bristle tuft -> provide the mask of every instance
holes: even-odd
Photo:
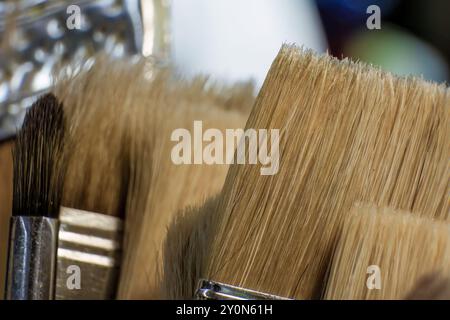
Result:
[[[272,65],[247,122],[246,128],[278,129],[280,133],[279,152],[279,169],[274,176],[261,176],[259,165],[231,165],[217,210],[219,227],[212,246],[205,275],[207,279],[291,298],[308,299],[320,297],[327,268],[339,228],[352,205],[359,201],[406,210],[415,214],[443,220],[449,219],[449,197],[450,97],[448,87],[412,78],[400,78],[370,66],[345,60],[341,61],[326,55],[316,55],[293,46],[284,46]]]
[[[64,131],[65,127],[63,110],[62,106],[53,94],[46,94],[37,100],[26,114],[22,128],[18,133],[13,151],[14,172],[13,193],[13,215],[58,217],[62,190],[62,184],[64,172],[62,155],[64,140]]]
[[[325,299],[401,299],[406,297],[408,293],[420,280],[424,276],[439,271],[444,278],[450,277],[450,224],[416,216],[408,212],[396,210],[388,207],[379,207],[368,204],[358,204],[352,208],[345,222],[335,251],[325,294]]]
[[[162,296],[166,299],[191,299],[194,295],[198,283],[205,270],[205,260],[210,248],[212,238],[215,231],[215,213],[219,196],[215,196],[208,199],[203,206],[197,207],[189,207],[179,212],[168,228],[167,236],[164,243],[163,254],[164,258],[162,280]]]
[[[205,128],[217,128],[222,130],[243,127],[254,100],[253,88],[249,83],[230,86],[210,82],[204,77],[186,80],[168,68],[153,68],[150,61],[143,59],[134,64],[127,60],[111,60],[101,57],[90,69],[72,77],[63,77],[55,89],[58,96],[63,99],[70,130],[70,157],[65,181],[63,201],[64,206],[126,218],[121,269],[117,299],[159,298],[162,243],[167,233],[167,227],[175,213],[186,206],[196,206],[221,189],[228,169],[228,165],[176,165],[171,160],[171,151],[175,143],[170,139],[172,131],[179,128],[191,129],[195,120],[203,120]]]

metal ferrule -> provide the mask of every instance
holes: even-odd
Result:
[[[194,297],[199,300],[290,300],[290,299],[270,294],[260,292],[243,288],[221,283],[202,279],[199,282],[198,288]]]
[[[62,207],[60,213],[60,226],[59,233],[56,296],[56,300],[70,300],[74,299],[95,300],[114,299],[116,293],[120,262],[123,222],[120,218],[97,213]]]
[[[10,300],[50,300],[54,298],[55,290],[56,251],[58,238],[58,220],[46,217],[15,216],[11,218],[9,250],[5,294],[5,299]]]

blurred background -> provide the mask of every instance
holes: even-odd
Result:
[[[445,0],[435,0],[431,1],[419,0],[315,0],[316,4],[320,13],[321,21],[326,33],[330,53],[338,57],[349,57],[374,64],[400,75],[422,75],[426,79],[440,82],[449,80],[450,44],[450,2]],[[380,8],[381,18],[381,29],[368,30],[366,23],[368,15],[367,9],[370,5],[376,5]]]
[[[178,0],[0,0],[0,141],[13,137],[23,118],[26,109],[37,95],[51,89],[54,72],[65,66],[74,71],[79,67],[86,67],[95,62],[93,57],[99,52],[105,52],[118,59],[135,57],[142,55],[151,57],[156,64],[172,64],[186,77],[202,73],[224,82],[254,81],[256,90],[260,88],[271,63],[282,43],[295,43],[320,53],[327,52],[339,58],[348,57],[370,63],[400,75],[418,75],[430,80],[441,82],[449,80],[450,51],[450,1],[442,0]]]
[[[450,2],[446,0],[325,0],[218,0],[214,1],[202,0],[174,1],[172,3],[174,60],[184,71],[193,72],[204,71],[214,74],[224,75],[235,80],[237,76],[253,76],[259,85],[263,80],[268,68],[282,42],[296,43],[319,52],[327,51],[338,58],[349,57],[374,64],[400,75],[423,75],[424,78],[440,82],[449,80],[450,43]],[[367,20],[373,15],[366,10],[373,4],[379,7],[380,29],[368,29]]]

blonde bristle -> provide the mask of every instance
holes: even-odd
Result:
[[[399,78],[371,67],[345,60],[341,61],[285,45],[273,63],[247,123],[247,128],[280,129],[280,165],[278,173],[272,176],[261,176],[259,165],[231,165],[218,206],[219,224],[213,244],[204,278],[291,298],[307,299],[319,297],[339,226],[355,201],[365,201],[407,210],[417,214],[443,219],[449,218],[450,130],[450,96],[448,87],[412,78]]]
[[[218,196],[215,196],[208,199],[202,206],[196,207],[189,207],[179,212],[172,221],[168,229],[167,236],[164,242],[163,250],[162,291],[162,298],[167,299],[177,300],[184,299],[192,299],[201,276],[205,271],[205,260],[209,251],[215,225],[216,211]]]
[[[231,102],[224,97],[233,97],[236,88],[205,88],[206,83],[199,80],[191,82],[173,79],[169,82],[156,76],[152,83],[153,93],[148,95],[144,101],[149,101],[147,106],[152,111],[138,113],[145,120],[135,119],[142,122],[135,127],[142,127],[142,132],[132,135],[136,137],[148,135],[148,128],[152,128],[153,142],[142,141],[131,154],[131,176],[139,180],[130,183],[133,186],[137,185],[127,202],[134,207],[126,210],[136,217],[127,221],[125,247],[118,295],[118,299],[148,299],[161,298],[162,247],[169,223],[177,211],[185,207],[201,204],[205,199],[221,190],[229,166],[223,164],[211,165],[204,164],[176,165],[171,161],[171,151],[176,143],[170,139],[174,129],[183,128],[188,129],[192,135],[194,121],[201,120],[203,124],[203,131],[213,127],[225,133],[225,129],[244,128],[250,107],[248,103],[253,99],[244,95]]]
[[[70,207],[126,218],[123,245],[123,254],[118,292],[118,299],[147,298],[160,298],[161,247],[168,225],[176,211],[186,206],[198,204],[222,189],[228,165],[174,165],[171,159],[171,149],[175,144],[171,139],[171,132],[179,127],[191,130],[194,120],[202,120],[204,129],[212,128],[223,129],[243,128],[254,99],[252,85],[245,83],[233,86],[220,86],[211,82],[206,78],[198,77],[193,80],[183,80],[169,68],[156,68],[144,59],[134,63],[127,61],[112,61],[104,57],[98,57],[96,62],[89,70],[68,76],[63,74],[56,89],[57,95],[64,101],[71,133],[71,145],[68,151],[70,161],[65,185],[63,205]]]
[[[63,206],[120,217],[124,217],[128,182],[128,149],[127,132],[130,121],[130,114],[133,110],[133,101],[129,98],[138,94],[138,90],[143,90],[142,77],[137,71],[138,65],[132,66],[125,62],[114,64],[106,58],[99,57],[97,63],[89,70],[60,80],[56,88],[57,96],[63,100],[70,134],[67,150],[68,166],[64,187]]]
[[[437,222],[427,218],[418,217],[406,212],[402,212],[386,207],[378,207],[371,205],[357,205],[352,208],[348,218],[343,225],[341,235],[333,259],[324,297],[326,299],[404,299],[422,277],[433,272],[439,272],[446,277],[450,276],[450,224],[446,222]],[[375,277],[379,277],[379,286],[375,288]],[[378,268],[368,272],[368,268],[372,266]],[[374,278],[368,279],[372,273]]]

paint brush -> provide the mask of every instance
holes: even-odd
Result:
[[[63,147],[65,126],[63,108],[54,95],[48,94],[38,99],[27,113],[22,128],[18,133],[13,151],[13,205],[10,229],[10,241],[7,272],[6,293],[5,297],[9,300],[49,300],[54,298],[55,288],[56,253],[58,236],[58,216],[60,208],[64,175]]]
[[[210,166],[206,165],[175,165],[171,159],[171,148],[176,144],[170,139],[172,131],[178,128],[191,128],[195,119],[204,121],[205,130],[209,128],[242,128],[254,98],[251,84],[244,83],[231,86],[223,86],[199,77],[192,80],[184,80],[168,68],[155,68],[145,58],[135,62],[123,61],[111,63],[108,59],[102,58],[88,71],[60,80],[57,91],[64,101],[71,129],[70,156],[61,216],[57,299],[76,298],[104,299],[116,297],[117,273],[121,272],[118,299],[159,297],[160,279],[158,274],[161,267],[160,251],[168,223],[178,208],[203,201],[205,197],[221,188],[227,171],[227,165]],[[79,266],[82,277],[79,290],[69,290],[66,285],[75,277],[66,271],[72,266]],[[101,219],[101,214],[117,221],[106,224],[118,229],[85,228],[86,222]],[[81,210],[75,214],[74,208]],[[125,227],[122,220],[126,217]],[[92,213],[88,219],[86,213]]]
[[[168,228],[167,236],[164,241],[163,250],[162,295],[164,299],[177,300],[188,300],[194,297],[197,286],[205,271],[205,261],[210,248],[212,235],[216,224],[214,220],[219,197],[219,194],[209,198],[203,204],[195,207],[187,207],[177,213]]]
[[[127,141],[125,126],[129,123],[127,109],[130,105],[125,102],[134,92],[130,87],[132,74],[125,72],[124,63],[114,63],[105,57],[99,57],[93,67],[76,74],[63,75],[59,78],[55,90],[63,101],[69,128],[66,151],[68,161],[60,219],[56,299],[113,299],[116,294],[121,257],[123,224],[129,179]]]
[[[411,213],[387,207],[379,207],[369,204],[356,204],[352,209],[343,225],[333,256],[329,277],[324,295],[324,299],[404,299],[416,284],[424,290],[420,291],[425,295],[427,291],[444,291],[446,282],[445,278],[450,276],[450,224],[412,215]],[[441,276],[423,279],[423,277],[439,271]],[[421,293],[415,289],[416,295]],[[436,285],[441,284],[441,289]]]
[[[294,46],[284,46],[272,65],[247,122],[246,129],[280,130],[279,150],[280,166],[276,175],[261,175],[261,165],[231,165],[216,211],[218,218],[204,273],[205,280],[287,298],[306,299],[320,298],[327,270],[340,225],[355,201],[366,201],[410,211],[414,214],[443,219],[449,216],[449,176],[450,124],[449,91],[445,84],[440,85],[413,78],[400,78],[366,65],[302,50]],[[249,146],[245,154],[247,158],[253,151]]]
[[[237,85],[230,87],[208,83],[205,79],[183,80],[172,71],[165,75],[163,70],[148,86],[146,98],[135,99],[135,105],[143,105],[143,110],[136,113],[136,119],[132,128],[136,129],[132,135],[134,143],[130,143],[131,185],[134,189],[129,195],[127,213],[126,240],[118,297],[120,299],[159,299],[163,297],[161,291],[162,247],[167,233],[167,227],[178,210],[201,203],[209,196],[220,191],[223,185],[228,168],[226,163],[194,163],[194,154],[188,156],[191,163],[180,164],[173,158],[174,150],[179,143],[172,138],[177,131],[182,130],[194,140],[194,123],[202,123],[203,133],[210,129],[225,136],[226,129],[243,128],[253,99],[252,93],[247,85]],[[226,154],[217,148],[216,153]],[[203,155],[203,149],[199,152]]]

